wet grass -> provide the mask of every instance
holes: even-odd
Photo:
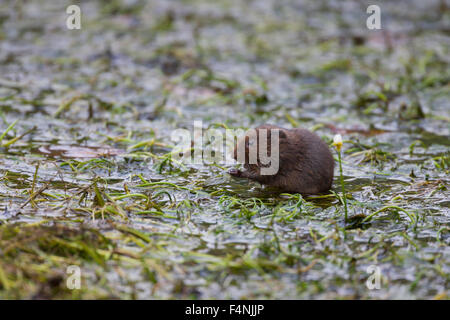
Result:
[[[18,3],[11,9],[12,0],[0,5],[0,293],[2,299],[22,298],[35,299],[117,298],[122,299],[210,298],[257,299],[325,298],[338,299],[448,298],[450,274],[449,107],[448,35],[443,28],[449,12],[441,9],[439,0],[424,11],[419,0],[382,5],[385,31],[370,31],[365,28],[366,6],[350,1],[354,6],[342,7],[338,1],[263,2],[183,1],[178,3],[103,1],[82,3],[83,23],[81,31],[65,30],[63,5],[44,0]],[[333,148],[333,135],[341,134],[344,142],[339,156],[334,149],[337,164],[333,188],[329,193],[312,196],[285,194],[245,181],[233,179],[226,173],[230,166],[219,163],[187,164],[176,160],[171,133],[180,128],[192,130],[194,120],[202,120],[204,129],[250,128],[266,122],[288,127],[304,127],[316,132]],[[381,289],[369,290],[366,285],[371,265],[381,267]],[[81,267],[81,289],[69,289],[70,266]]]

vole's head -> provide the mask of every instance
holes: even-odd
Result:
[[[248,130],[242,137],[240,137],[237,141],[233,154],[233,158],[239,162],[243,163],[245,167],[255,167],[268,166],[271,160],[279,160],[279,153],[287,143],[287,134],[285,129],[271,125],[263,125],[253,129]]]

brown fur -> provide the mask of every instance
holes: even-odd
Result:
[[[232,176],[251,179],[266,185],[277,187],[283,191],[288,192],[306,194],[314,194],[326,191],[330,189],[332,184],[334,171],[334,161],[329,148],[317,135],[307,130],[298,128],[292,129],[286,129],[268,124],[254,128],[258,134],[257,148],[259,152],[259,129],[268,129],[268,152],[270,155],[270,133],[274,130],[279,130],[279,169],[277,173],[273,175],[261,175],[261,165],[259,157],[257,158],[258,164],[249,164],[248,154],[249,152],[249,137],[246,133],[237,143],[234,152],[234,157],[237,161],[237,151],[239,146],[245,145],[245,158],[244,167],[247,171],[241,171],[233,168],[229,172]]]

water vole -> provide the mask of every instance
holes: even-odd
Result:
[[[235,177],[251,179],[265,185],[276,187],[285,192],[308,194],[315,194],[329,190],[332,184],[334,171],[334,160],[327,144],[315,134],[305,129],[287,129],[273,125],[265,124],[247,132],[244,136],[237,141],[233,155],[234,159],[243,162],[245,170],[231,169],[228,173]],[[270,174],[263,174],[262,170],[268,167],[267,158],[261,158],[261,148],[270,157],[276,156],[278,162],[276,166],[278,170]],[[271,144],[271,137],[278,132],[279,144]],[[252,149],[257,151],[256,161],[251,155]],[[246,153],[238,157],[239,151]],[[262,130],[266,133],[261,134]]]

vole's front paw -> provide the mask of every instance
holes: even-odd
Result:
[[[232,176],[236,177],[240,177],[242,173],[240,170],[233,168],[229,170],[228,173]]]

